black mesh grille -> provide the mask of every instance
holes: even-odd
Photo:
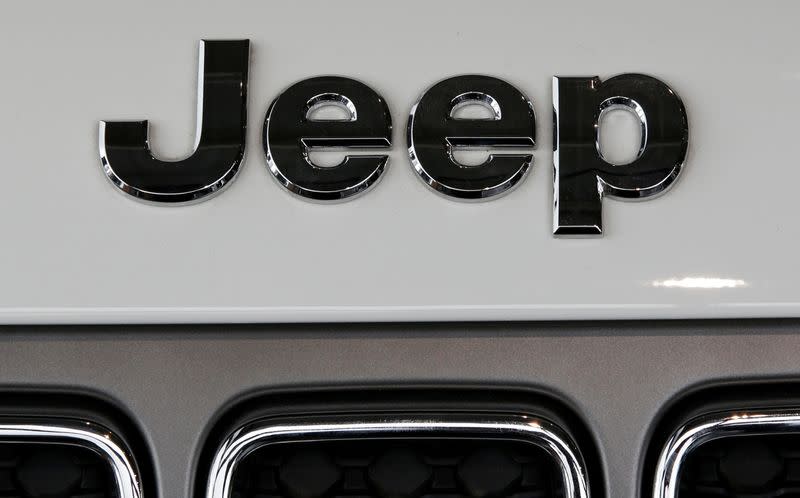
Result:
[[[87,449],[75,446],[44,444],[22,444],[0,443],[0,497],[5,498],[116,498],[117,492],[111,468],[95,453]]]
[[[680,478],[679,491],[679,498],[769,497],[800,498],[800,436],[781,435],[781,436],[761,436],[733,437],[711,442],[701,446],[688,456]]]
[[[439,498],[476,497],[553,498],[564,496],[561,475],[552,459],[542,450],[529,443],[451,439],[447,440],[368,440],[286,444],[263,447],[252,454],[240,464],[234,478],[233,488],[234,498],[323,497],[416,497]]]

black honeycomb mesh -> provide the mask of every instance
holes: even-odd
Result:
[[[0,443],[0,498],[116,498],[117,492],[112,471],[109,465],[93,452],[87,449],[75,446],[44,444],[22,444]]]
[[[556,464],[544,451],[534,445],[516,442],[451,439],[447,440],[360,440],[289,444],[268,446],[253,453],[240,464],[234,478],[232,498],[392,497],[452,498],[472,497],[563,498],[563,485]]]
[[[765,498],[769,497],[800,498],[800,436],[755,436],[727,438],[702,445],[688,456],[679,483],[679,498],[723,498],[732,497]]]

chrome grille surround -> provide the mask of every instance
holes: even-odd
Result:
[[[679,479],[683,466],[691,452],[706,443],[723,438],[742,436],[761,436],[787,434],[800,434],[800,409],[768,409],[766,410],[748,410],[721,412],[696,418],[683,425],[670,436],[661,453],[656,466],[653,498],[678,498]]]
[[[97,454],[111,467],[116,485],[118,498],[142,498],[142,489],[139,472],[132,454],[124,440],[108,428],[90,421],[66,418],[36,418],[0,417],[0,444],[9,443],[17,444],[21,443],[67,445],[78,446],[92,451]]]
[[[205,498],[230,498],[233,479],[238,464],[253,451],[268,445],[284,443],[352,439],[426,439],[447,438],[497,440],[515,441],[532,444],[542,449],[553,458],[561,474],[566,498],[589,498],[588,478],[583,457],[577,445],[567,432],[557,425],[547,420],[525,415],[458,415],[449,414],[439,416],[353,417],[316,417],[304,419],[262,419],[245,424],[232,432],[217,449],[211,464]]]

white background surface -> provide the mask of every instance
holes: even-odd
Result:
[[[580,5],[566,3],[431,1],[375,2],[165,2],[142,0],[130,4],[102,1],[56,2],[5,2],[0,20],[0,137],[2,256],[0,260],[0,323],[98,322],[342,321],[800,316],[800,292],[796,286],[800,171],[797,157],[800,75],[796,26],[800,4],[748,2],[608,2]],[[659,199],[638,203],[603,200],[605,236],[592,239],[557,239],[552,236],[552,145],[551,76],[608,76],[641,71],[666,81],[682,96],[690,118],[690,148],[686,167],[675,187]],[[145,205],[116,191],[102,174],[97,148],[97,121],[150,119],[152,146],[161,159],[186,156],[194,143],[197,49],[199,39],[249,38],[251,42],[247,160],[232,187],[209,201],[180,208]],[[444,77],[478,72],[506,79],[532,98],[538,116],[534,169],[522,186],[499,200],[475,204],[453,202],[432,193],[412,172],[404,138],[407,113],[422,91]],[[351,202],[334,205],[311,204],[289,194],[269,177],[259,135],[268,104],[283,88],[303,78],[327,74],[354,76],[388,99],[395,129],[389,169],[376,189]],[[716,289],[665,287],[658,282],[688,278],[729,279],[735,287]]]

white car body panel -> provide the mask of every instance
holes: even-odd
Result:
[[[800,60],[797,55],[800,4],[745,2],[671,2],[643,7],[640,2],[618,0],[594,4],[442,1],[368,2],[164,2],[145,0],[123,5],[99,0],[55,3],[15,2],[13,14],[0,18],[3,93],[0,106],[3,168],[0,323],[86,323],[509,320],[800,317],[797,252],[800,239],[797,150],[800,109]],[[609,77],[625,72],[647,73],[668,83],[683,99],[689,118],[689,151],[684,170],[673,188],[660,198],[634,203],[603,199],[604,236],[586,239],[565,239],[552,236],[553,170],[552,75]],[[181,207],[148,206],[120,193],[102,174],[98,150],[98,121],[150,119],[152,148],[159,157],[176,159],[188,155],[194,142],[198,43],[200,39],[251,39],[247,156],[239,176],[227,190],[208,201]],[[389,168],[377,188],[352,201],[331,205],[313,204],[291,195],[271,178],[265,164],[260,130],[268,106],[281,90],[300,79],[327,74],[350,76],[370,85],[389,102],[394,128]],[[443,78],[466,73],[488,74],[509,81],[532,99],[537,116],[537,145],[532,173],[508,196],[482,203],[460,203],[436,195],[416,177],[408,157],[405,135],[408,112],[424,90]]]

